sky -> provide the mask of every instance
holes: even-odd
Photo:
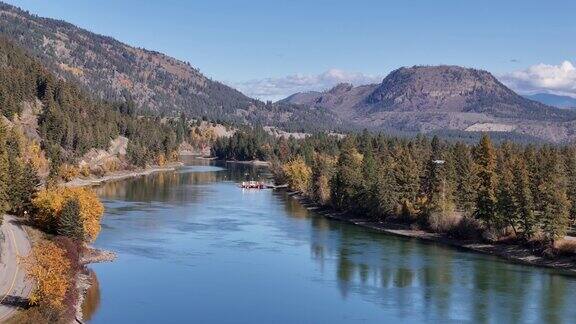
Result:
[[[357,0],[353,1],[303,0],[199,0],[193,1],[97,0],[8,0],[7,2],[37,15],[64,20],[94,32],[110,36],[131,45],[159,51],[191,63],[209,77],[233,86],[253,97],[276,100],[297,91],[324,90],[341,82],[350,82],[356,85],[381,81],[389,72],[402,66],[451,64],[488,70],[509,86],[521,93],[546,92],[576,96],[576,0],[531,1],[499,0],[468,1],[464,0]]]

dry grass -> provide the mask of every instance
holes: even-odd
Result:
[[[554,245],[554,248],[557,253],[561,255],[576,255],[576,240],[572,240],[562,239],[557,241],[556,241]]]
[[[438,212],[434,212],[429,216],[428,221],[430,229],[435,232],[440,233],[447,233],[456,228],[460,223],[462,219],[462,215],[458,213],[454,212],[443,214]]]

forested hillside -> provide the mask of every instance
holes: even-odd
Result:
[[[277,126],[292,130],[336,129],[347,126],[330,111],[321,108],[304,109],[288,103],[281,104],[265,103],[248,97],[236,90],[219,82],[209,79],[189,64],[158,52],[132,47],[112,38],[95,34],[63,21],[35,16],[17,8],[0,2],[0,33],[35,57],[46,67],[57,76],[78,84],[91,95],[104,100],[121,101],[132,100],[138,112],[151,112],[157,115],[178,116],[183,112],[188,118],[206,117],[210,119],[236,123],[246,123]]]
[[[170,156],[176,149],[183,133],[181,123],[174,121],[161,121],[159,117],[137,117],[132,102],[110,103],[93,99],[72,83],[55,77],[38,62],[3,37],[0,41],[0,109],[2,114],[8,121],[17,120],[24,113],[23,108],[28,104],[39,106],[39,111],[26,111],[37,118],[37,129],[30,130],[39,134],[39,143],[51,161],[54,171],[63,163],[73,163],[91,148],[107,148],[111,140],[121,135],[128,138],[128,157],[133,164],[142,165],[151,162],[160,155]]]

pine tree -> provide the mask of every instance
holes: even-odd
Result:
[[[453,210],[452,198],[452,194],[448,177],[447,163],[445,155],[439,139],[435,136],[432,141],[431,145],[432,149],[430,156],[427,163],[427,167],[424,180],[424,192],[427,198],[427,213],[429,217],[433,213],[441,213],[442,218]]]
[[[78,199],[70,199],[63,205],[62,209],[58,223],[58,234],[72,238],[79,241],[83,241],[85,237],[84,232],[83,222],[80,215],[80,205]]]
[[[390,155],[385,156],[378,174],[377,188],[375,192],[378,210],[378,215],[381,220],[389,216],[394,216],[397,210],[400,200],[397,189],[397,185],[395,171],[395,163]]]
[[[564,149],[562,153],[563,153],[565,165],[567,185],[567,194],[571,201],[570,216],[570,223],[572,226],[576,225],[576,148],[574,145],[570,145],[570,146]]]
[[[536,220],[534,212],[534,206],[532,193],[530,187],[530,182],[529,173],[523,158],[517,158],[514,164],[514,194],[516,217],[517,217],[519,226],[522,231],[523,237],[528,240],[533,236],[536,226]]]
[[[483,134],[479,144],[475,149],[475,160],[477,167],[478,187],[476,203],[476,209],[473,216],[482,221],[490,227],[494,226],[497,222],[497,198],[496,194],[497,182],[497,177],[495,172],[496,166],[496,158],[493,145],[488,135]]]
[[[331,182],[332,200],[335,207],[340,210],[352,210],[357,211],[358,203],[357,195],[361,192],[362,186],[362,157],[358,152],[355,147],[352,139],[347,138],[344,141],[341,153],[339,157],[336,169],[336,173]]]
[[[9,170],[8,155],[6,145],[6,130],[3,121],[0,121],[0,214],[3,214],[10,209],[9,183],[10,179],[9,174]]]
[[[459,142],[454,145],[453,152],[456,178],[455,195],[456,203],[460,209],[466,212],[472,212],[474,209],[476,201],[476,189],[477,181],[474,163],[470,150],[464,143]]]
[[[497,212],[495,224],[498,227],[512,226],[516,234],[518,219],[518,212],[516,209],[517,204],[514,189],[514,180],[513,165],[514,163],[511,143],[507,142],[501,146],[498,157],[498,167],[499,177],[497,193],[498,198],[497,205]]]
[[[554,149],[550,148],[544,148],[541,152],[541,157],[545,166],[543,170],[545,174],[542,178],[543,180],[539,187],[541,201],[540,206],[542,229],[548,242],[552,243],[556,240],[566,235],[569,223],[570,202],[566,193],[566,176],[561,162]]]

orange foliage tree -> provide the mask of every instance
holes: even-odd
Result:
[[[30,304],[42,304],[56,310],[61,310],[64,306],[64,299],[69,286],[71,271],[71,265],[66,256],[66,252],[55,243],[48,241],[44,241],[35,245],[32,249],[29,255],[25,258],[23,263],[27,272],[27,276],[36,282],[36,286],[30,297]]]
[[[100,220],[104,210],[103,206],[96,194],[91,190],[87,188],[76,188],[61,187],[45,189],[39,192],[33,202],[37,212],[33,215],[33,219],[38,226],[47,231],[53,233],[57,232],[59,220],[63,208],[66,203],[73,199],[77,199],[80,208],[80,218],[82,221],[84,236],[88,241],[94,241],[100,232]]]

